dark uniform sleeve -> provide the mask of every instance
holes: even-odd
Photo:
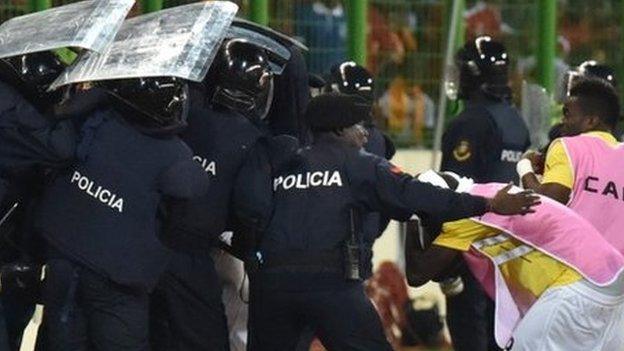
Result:
[[[65,120],[57,121],[40,114],[37,110],[24,100],[17,97],[16,105],[11,109],[0,112],[2,116],[0,124],[0,168],[12,172],[28,169],[35,166],[43,166],[51,168],[60,168],[65,166],[74,158],[76,146],[76,133],[75,128],[71,120]]]
[[[258,227],[262,227],[268,223],[272,207],[272,198],[273,193],[271,183],[271,168],[268,147],[265,142],[262,140],[255,144],[249,152],[245,161],[237,173],[232,195],[232,205],[236,215],[240,219],[248,223],[255,222]]]
[[[238,173],[232,197],[232,202],[237,215],[242,220],[253,220],[258,228],[264,228],[270,222],[273,206],[273,192],[272,175],[283,167],[287,167],[291,162],[295,162],[299,143],[296,138],[286,135],[282,135],[274,137],[264,137],[259,139],[248,154],[244,163]]]
[[[478,182],[482,181],[487,174],[488,157],[496,153],[490,148],[493,143],[492,138],[496,135],[493,123],[488,116],[487,110],[479,108],[471,108],[463,112],[450,124],[443,137],[441,170],[454,172],[460,175],[472,178]]]
[[[444,222],[481,215],[486,212],[487,203],[484,198],[455,192],[418,181],[410,175],[403,172],[397,167],[385,160],[370,155],[366,157],[361,157],[358,165],[354,165],[357,169],[350,170],[350,177],[356,198],[371,209],[395,219],[403,221],[408,219],[411,215],[415,213]]]
[[[192,159],[192,155],[188,147],[180,148],[180,157],[161,174],[158,180],[158,189],[162,194],[176,198],[185,199],[201,197],[207,194],[209,190],[210,181],[208,176],[198,163]]]

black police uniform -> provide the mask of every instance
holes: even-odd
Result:
[[[77,160],[71,169],[59,175],[45,191],[37,214],[36,227],[48,241],[50,246],[43,297],[46,308],[43,325],[45,350],[147,350],[148,301],[147,294],[154,286],[167,261],[168,251],[156,237],[156,219],[157,207],[162,197],[189,198],[207,193],[209,181],[204,172],[192,159],[192,152],[179,138],[169,135],[153,136],[159,129],[146,129],[142,126],[131,124],[113,109],[99,109],[90,116],[83,125],[77,151]]]
[[[519,183],[515,165],[530,145],[530,139],[526,125],[514,107],[508,101],[484,97],[476,101],[468,100],[465,104],[465,110],[449,125],[443,139],[441,170],[454,172],[460,175],[473,178],[477,183],[500,182],[510,182]],[[462,265],[459,273],[464,283],[464,291],[458,295],[447,298],[447,319],[454,346],[458,351],[498,350],[493,335],[493,314],[494,304],[486,295],[466,266]]]
[[[389,223],[389,219],[378,213],[369,213],[364,216],[362,225],[363,239],[366,253],[363,259],[363,278],[368,279],[372,274],[372,247],[376,239],[381,236]],[[390,160],[394,155],[396,151],[392,142],[373,124],[368,124],[366,128],[368,132],[368,141],[364,146],[364,150],[374,155]]]
[[[217,109],[207,105],[199,98],[191,108],[188,121],[189,126],[181,136],[193,151],[195,161],[199,163],[211,180],[211,190],[209,195],[186,202],[172,204],[169,208],[169,214],[163,238],[175,252],[152,297],[152,313],[158,314],[151,317],[157,319],[152,337],[154,350],[229,350],[229,341],[220,281],[209,253],[211,248],[217,247],[218,237],[226,230],[228,219],[232,217],[233,195],[237,182],[245,181],[245,176],[239,172],[248,154],[260,136],[260,132],[248,118],[225,108]]]
[[[362,279],[368,279],[372,274],[372,261],[373,253],[372,248],[375,241],[378,237],[382,235],[389,222],[388,218],[382,216],[378,213],[367,213],[362,219],[362,239],[363,243],[362,262]],[[365,151],[377,156],[390,160],[393,156],[395,152],[394,146],[387,136],[382,133],[374,124],[370,123],[366,127],[368,134],[368,140],[364,147]],[[308,351],[315,336],[313,330],[305,330],[296,350],[299,351]]]
[[[19,203],[18,208],[0,225],[0,263],[2,271],[1,277],[3,287],[0,299],[3,306],[0,318],[6,327],[8,346],[10,350],[19,350],[23,332],[33,313],[40,274],[41,248],[41,240],[33,234],[31,210],[37,199],[44,181],[45,174],[67,165],[73,157],[75,146],[75,133],[71,121],[56,121],[38,111],[24,96],[11,86],[1,81],[0,82],[0,217],[4,215],[15,203]]]
[[[309,101],[310,93],[308,84],[309,76],[305,60],[300,50],[292,44],[288,46],[291,56],[282,73],[274,78],[274,94],[272,104],[266,119],[273,135],[281,135],[286,134],[297,138],[303,144],[309,144],[311,139],[309,127],[303,117],[304,111]]]
[[[461,175],[473,178],[477,182],[518,182],[518,178],[515,168],[517,162],[530,145],[530,137],[526,125],[515,108],[505,101],[485,97],[478,101],[467,100],[465,109],[449,126],[444,135],[442,148],[443,154],[441,169],[445,171],[452,171]]]
[[[263,263],[259,271],[251,276],[252,292],[250,309],[251,329],[250,350],[290,350],[294,348],[303,328],[310,325],[326,347],[331,350],[391,350],[374,307],[366,296],[361,281],[345,279],[343,244],[351,232],[350,215],[352,208],[361,213],[374,211],[395,219],[406,220],[412,213],[423,211],[450,220],[478,215],[485,212],[485,200],[464,194],[460,195],[418,182],[383,159],[352,147],[331,133],[319,134],[312,146],[300,150],[293,160],[274,172],[273,181],[274,197],[273,216],[262,237],[259,254]]]

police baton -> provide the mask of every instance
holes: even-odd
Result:
[[[3,216],[0,220],[0,226],[1,228],[4,224],[16,209],[19,205],[19,202],[15,202],[11,207]]]

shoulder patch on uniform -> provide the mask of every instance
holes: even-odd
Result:
[[[465,140],[461,140],[454,149],[453,152],[453,156],[457,161],[462,162],[467,161],[472,155],[471,145],[470,145],[469,141]]]

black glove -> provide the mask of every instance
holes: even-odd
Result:
[[[17,261],[3,265],[0,271],[0,288],[3,293],[9,292],[18,294],[29,297],[36,300],[39,294],[41,283],[41,274],[42,266],[33,262],[23,261]]]

